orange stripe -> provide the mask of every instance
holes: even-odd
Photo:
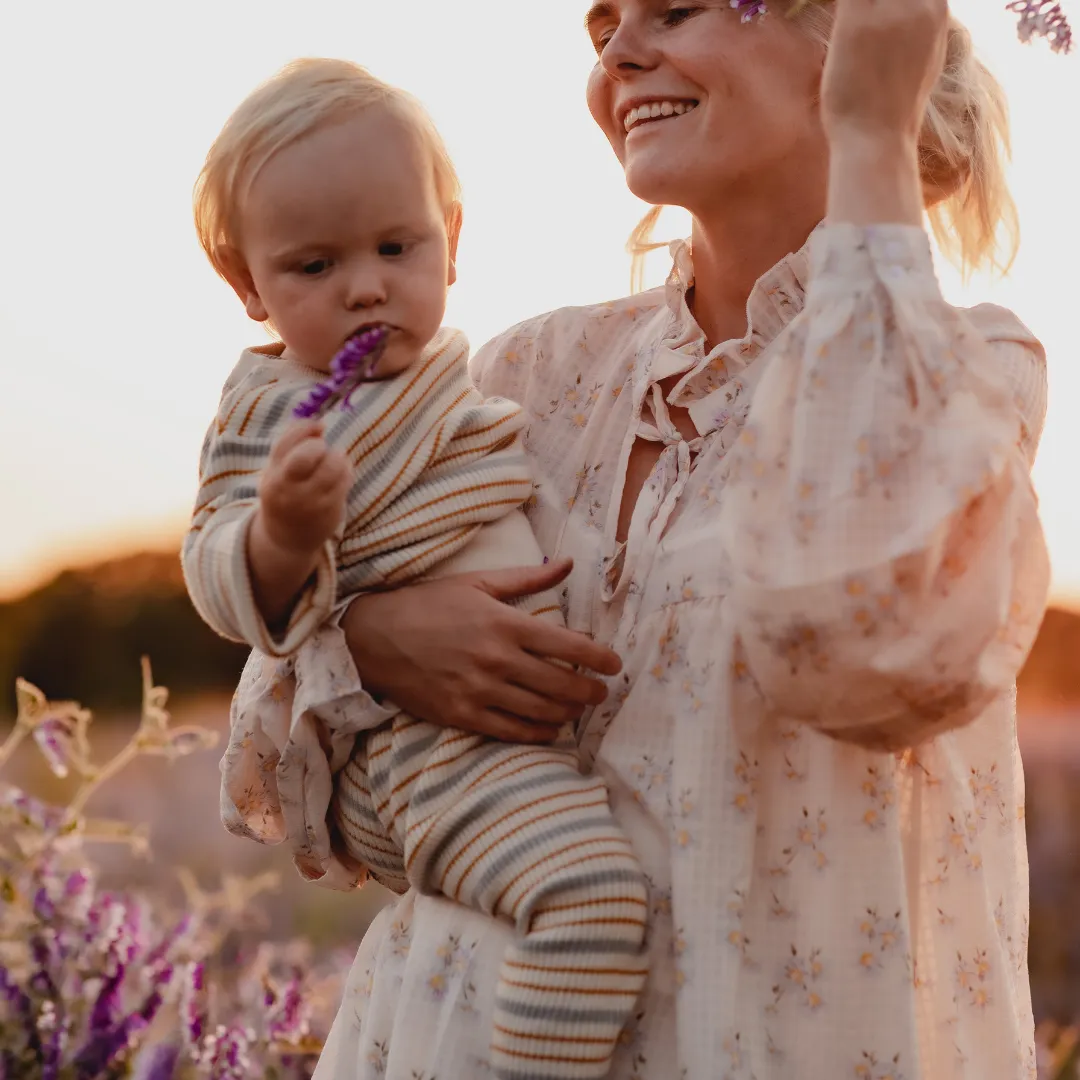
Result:
[[[515,878],[511,880],[495,902],[495,907],[500,908],[505,897],[520,881],[546,863],[559,858],[569,852],[586,847],[593,847],[602,841],[590,839],[576,842],[545,855],[519,873]],[[625,857],[626,851],[606,850],[593,853],[572,861],[559,864],[560,869],[568,869],[586,862],[590,862],[602,857]],[[622,837],[615,840],[608,840],[607,843],[621,843],[624,848],[631,849],[630,842]],[[511,910],[511,916],[516,917],[517,909],[523,898],[518,898]]]
[[[600,898],[593,900],[557,905],[544,906],[538,913],[545,914],[566,910],[577,910],[588,907],[605,906],[611,904],[629,904],[646,908],[648,905],[646,900],[640,897],[619,896],[610,898]]]
[[[419,530],[433,528],[443,522],[480,509],[505,504],[506,500],[488,501],[456,509],[437,517],[427,517],[417,525],[410,524],[401,531],[380,537],[359,547],[354,542],[358,537],[350,534],[359,528],[360,517],[366,517],[366,512],[349,521],[342,547],[342,558],[349,558],[393,544],[400,545],[405,538]],[[439,494],[425,503],[412,506],[398,516],[389,518],[379,526],[383,530],[388,530],[391,526],[406,522],[411,517],[422,514],[441,504],[479,493],[507,487],[532,487],[527,481],[514,477],[485,482]],[[515,500],[514,505],[525,501],[523,497]],[[344,563],[348,567],[354,564]]]
[[[601,1057],[569,1057],[554,1055],[531,1054],[509,1048],[500,1045],[492,1048],[505,1055],[526,1060],[570,1064],[590,1064],[608,1061],[613,1057],[614,1050]]]
[[[627,917],[621,918],[604,918],[573,920],[564,922],[544,922],[541,930],[545,931],[572,927],[593,926],[631,926],[645,928],[645,919],[634,919]],[[542,916],[548,913],[542,910],[535,914]]]
[[[504,774],[498,779],[503,780],[533,768],[541,764],[564,764],[564,758],[554,756],[542,757],[545,753],[550,755],[550,751],[540,748],[523,748],[520,752],[510,755],[505,759],[494,764],[471,782],[462,793],[462,797],[475,789],[493,773],[514,761],[524,760],[524,764],[515,769]],[[417,825],[421,825],[429,820],[433,821],[416,846],[424,845],[431,830],[438,824],[439,816],[434,814],[433,819],[425,819]]]
[[[269,391],[273,383],[271,383],[263,388],[255,397],[238,429],[238,435],[244,436],[248,425],[252,419],[255,412],[262,399]]]
[[[471,429],[459,433],[452,437],[451,441],[457,441],[464,438],[472,437],[481,435],[493,430],[520,416],[522,411],[520,407],[516,407],[514,411],[507,414],[484,427]],[[516,437],[516,431],[513,436]]]
[[[637,990],[615,989],[603,987],[574,987],[574,994],[586,994],[594,996],[604,996],[637,997]],[[520,989],[543,993],[553,993],[566,994],[566,988],[519,982],[504,977],[500,980],[507,985]]]
[[[600,797],[590,802],[569,804],[543,814],[523,820],[513,829],[502,834],[486,848],[477,854],[462,873],[461,882],[466,881],[477,865],[501,844],[519,835],[522,831],[549,819],[563,814],[606,805],[607,801],[607,793],[601,793]],[[444,884],[454,865],[472,845],[510,818],[538,804],[541,800],[515,808],[487,827],[465,846],[446,868],[440,887]],[[541,801],[547,801],[551,798],[565,798],[569,795],[579,795],[585,793],[575,792],[570,793],[563,791],[554,796],[546,797]],[[597,794],[594,790],[588,792],[589,796]]]
[[[224,419],[218,422],[218,434],[220,435],[225,433],[233,417],[240,407],[247,394],[238,397]],[[272,378],[265,386],[266,390],[276,385],[279,380]],[[262,388],[254,388],[257,390]]]
[[[416,370],[411,380],[402,390],[397,397],[377,419],[364,431],[360,433],[349,447],[348,456],[352,455],[363,440],[368,437],[383,423],[391,419],[393,413],[434,365],[445,355],[454,342],[450,340],[441,350],[434,354]],[[371,449],[375,449],[388,439],[399,428],[400,418],[395,416],[386,433]],[[448,373],[453,371],[453,362],[436,375],[425,396],[430,395],[443,377]],[[455,353],[455,360],[459,354]]]
[[[502,966],[550,974],[573,975],[582,975],[582,968],[548,967],[523,963],[513,960],[509,957],[504,957]],[[640,970],[604,969],[589,968],[589,974],[597,976],[639,977],[644,973]]]
[[[494,1030],[500,1033],[515,1038],[583,1045],[603,1044],[608,1045],[613,1041],[609,1038],[603,1037],[571,1036],[560,1036],[531,1032],[523,1032],[505,1028],[497,1024],[493,1024]]]

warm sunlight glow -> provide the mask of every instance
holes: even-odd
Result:
[[[351,2],[157,5],[118,0],[104,4],[21,4],[9,12],[0,46],[5,195],[0,223],[0,323],[10,387],[0,400],[0,505],[0,594],[10,593],[63,562],[179,536],[195,491],[199,447],[222,383],[241,349],[262,336],[201,256],[191,222],[189,193],[203,154],[229,112],[254,85],[296,55],[328,55],[352,58],[418,94],[442,130],[465,184],[465,226],[447,321],[464,329],[475,346],[513,322],[556,306],[604,300],[627,292],[630,264],[623,245],[643,208],[624,190],[619,167],[586,112],[582,91],[593,56],[581,25],[589,0],[491,6],[419,0],[407,5]],[[955,5],[1011,96],[1015,137],[1012,178],[1024,228],[1021,254],[1007,281],[961,284],[951,272],[941,274],[949,298],[966,305],[986,300],[1012,307],[1047,344],[1052,402],[1036,474],[1060,597],[1080,596],[1080,519],[1072,502],[1075,462],[1080,461],[1080,366],[1075,331],[1080,240],[1080,141],[1069,135],[1080,100],[1080,56],[1056,57],[1042,43],[1021,47],[1002,0],[957,0]],[[662,254],[650,261],[648,282],[656,285],[667,271]],[[673,213],[660,230],[674,236],[686,223]]]

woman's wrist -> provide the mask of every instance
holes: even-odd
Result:
[[[829,182],[826,221],[831,224],[843,223],[864,226],[879,224],[895,224],[922,225],[924,208],[916,141],[898,134],[875,134],[853,131],[834,135],[830,139]]]

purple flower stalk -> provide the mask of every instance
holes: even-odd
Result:
[[[1018,16],[1018,36],[1022,43],[1029,43],[1035,36],[1046,39],[1052,52],[1069,53],[1073,46],[1072,32],[1066,16],[1059,3],[1054,0],[1009,0],[1005,9]],[[743,22],[748,22],[757,17],[763,17],[769,12],[765,0],[729,0],[731,7],[739,12]],[[796,10],[812,0],[796,0],[792,10]]]
[[[343,408],[349,408],[351,395],[359,385],[371,378],[383,350],[388,333],[386,327],[378,326],[364,330],[350,338],[331,362],[330,378],[315,386],[307,399],[295,408],[294,415],[303,419],[321,416],[337,400],[341,400]]]
[[[1047,40],[1052,51],[1064,53],[1070,52],[1073,45],[1071,29],[1066,17],[1059,4],[1050,0],[1011,0],[1006,9],[1019,16],[1018,35],[1021,41],[1025,43],[1029,42],[1033,36],[1041,36]]]
[[[756,16],[764,17],[767,13],[767,7],[764,0],[730,0],[731,7],[740,12],[742,22],[749,22]]]

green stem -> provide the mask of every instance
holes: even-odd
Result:
[[[94,776],[80,787],[66,809],[66,815],[68,822],[79,816],[94,792],[139,756],[139,734],[136,734],[123,749]]]
[[[17,720],[16,724],[0,748],[0,771],[4,768],[31,728],[21,720]]]

